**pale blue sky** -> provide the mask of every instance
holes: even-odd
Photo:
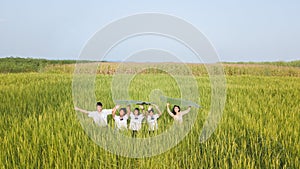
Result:
[[[262,1],[240,1],[236,0],[218,1],[176,1],[172,0],[162,1],[137,1],[133,0],[127,1],[83,1],[79,2],[69,1],[26,1],[0,0],[0,57],[15,56],[54,59],[76,59],[84,45],[95,32],[109,23],[120,18],[134,14],[148,12],[152,12],[170,14],[181,18],[192,24],[205,34],[217,50],[221,61],[275,61],[282,60],[287,61],[300,59],[300,4],[299,0],[275,1],[268,0]],[[132,46],[144,42],[138,39],[132,40],[122,47],[116,48],[119,51],[112,51],[111,55],[124,55],[131,50],[142,50]],[[143,45],[152,48],[151,43]],[[153,44],[158,44],[153,37]],[[185,54],[183,49],[181,55]],[[166,47],[162,44],[161,48]]]

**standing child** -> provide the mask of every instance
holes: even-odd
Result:
[[[139,108],[135,108],[133,114],[131,111],[130,116],[130,122],[129,129],[132,130],[132,137],[136,137],[137,132],[141,129],[142,125],[142,122],[144,118],[144,114],[140,114],[140,109],[144,112],[144,107],[142,106],[141,105],[139,110]]]
[[[153,110],[152,106],[149,106],[148,110],[147,121],[149,129],[149,134],[154,133],[154,131],[158,129],[158,125],[157,120],[162,114],[162,113],[158,107],[157,105],[153,104],[153,105],[157,110],[159,112],[158,114],[154,114],[154,108]]]
[[[117,130],[126,130],[127,128],[127,122],[130,111],[130,106],[127,106],[127,110],[126,108],[121,108],[119,111],[119,115],[120,116],[116,115],[116,110],[112,112],[112,116],[115,121],[115,126]]]

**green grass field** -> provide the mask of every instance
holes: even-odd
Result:
[[[196,123],[185,139],[169,151],[153,157],[136,159],[118,156],[107,151],[95,144],[86,134],[81,125],[74,110],[72,94],[72,67],[65,71],[65,67],[50,67],[39,73],[16,73],[0,74],[0,96],[1,100],[0,109],[0,168],[296,168],[300,168],[300,138],[299,134],[300,128],[300,87],[299,68],[269,67],[255,67],[246,65],[241,68],[234,66],[225,67],[227,86],[227,99],[222,119],[213,135],[204,143],[199,142],[200,132],[210,107],[210,89],[209,76],[197,74],[197,65],[193,65],[193,72],[199,85],[199,92],[202,107],[199,111]],[[148,98],[152,89],[162,88],[168,95],[177,90],[176,86],[164,85],[173,79],[162,79],[158,74],[148,73],[139,75],[135,80],[139,81],[151,80],[152,86],[146,90],[140,85],[132,84],[130,91],[137,99]],[[104,72],[97,74],[97,81],[102,87],[96,89],[96,98],[104,103],[104,108],[114,107],[109,86],[113,76]],[[160,133],[167,125],[173,121],[165,111],[158,122],[160,126]],[[109,117],[109,124],[113,126],[113,120]],[[228,70],[235,70],[235,73],[229,74]],[[236,72],[245,72],[238,76]],[[200,65],[198,71],[202,70]]]

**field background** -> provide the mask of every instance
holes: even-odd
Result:
[[[98,146],[87,136],[81,126],[74,110],[72,94],[72,78],[75,61],[51,61],[38,59],[6,58],[0,60],[0,96],[1,100],[0,109],[0,168],[300,168],[300,140],[299,136],[300,126],[300,61],[289,62],[249,63],[223,63],[227,84],[227,97],[226,104],[222,119],[218,127],[209,140],[203,144],[199,143],[199,135],[210,105],[210,87],[209,78],[204,66],[199,64],[188,64],[199,85],[199,92],[203,108],[199,111],[196,124],[182,142],[167,152],[150,158],[134,159],[114,155]],[[161,88],[168,94],[173,93],[177,86],[165,86],[173,79],[164,79],[160,71],[150,70],[139,74],[135,80],[141,84],[146,79],[152,82],[150,87],[146,90],[142,90],[146,84],[132,86],[131,93],[139,98],[147,98],[151,89]],[[96,88],[97,99],[101,100],[107,108],[114,106],[110,92],[110,82],[119,63],[102,62],[98,70],[97,81],[102,87]],[[172,120],[165,112],[159,122],[161,132],[164,128],[164,124],[170,124]],[[113,126],[113,120],[109,119],[109,123]],[[139,137],[143,137],[143,133],[139,133]],[[88,61],[82,61],[84,65]]]

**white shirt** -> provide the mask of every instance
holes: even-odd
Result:
[[[181,124],[183,121],[183,115],[187,114],[190,110],[190,108],[184,111],[181,111],[181,112],[175,115],[168,109],[167,110],[171,117],[172,116],[173,117],[175,122],[177,122]]]
[[[183,117],[182,119],[183,114],[181,113],[179,114],[173,116],[175,117],[173,117],[176,122],[181,123],[183,122]]]
[[[100,112],[96,111],[90,112],[88,113],[88,117],[92,117],[95,123],[100,126],[107,126],[107,116],[110,114],[112,114],[112,109],[104,109]]]
[[[157,120],[159,117],[159,115],[157,114],[153,115],[152,117],[149,115],[148,114],[147,120],[149,128],[149,131],[153,131],[158,129],[158,125]]]
[[[144,115],[142,114],[141,114],[137,116],[136,116],[132,113],[130,113],[130,122],[129,129],[131,130],[135,130],[137,131],[141,129],[142,125],[142,120],[144,119]]]
[[[126,113],[126,116],[125,114],[121,120],[120,116],[115,115],[114,119],[115,121],[115,125],[116,129],[121,129],[119,130],[127,129],[127,122],[128,116]]]

